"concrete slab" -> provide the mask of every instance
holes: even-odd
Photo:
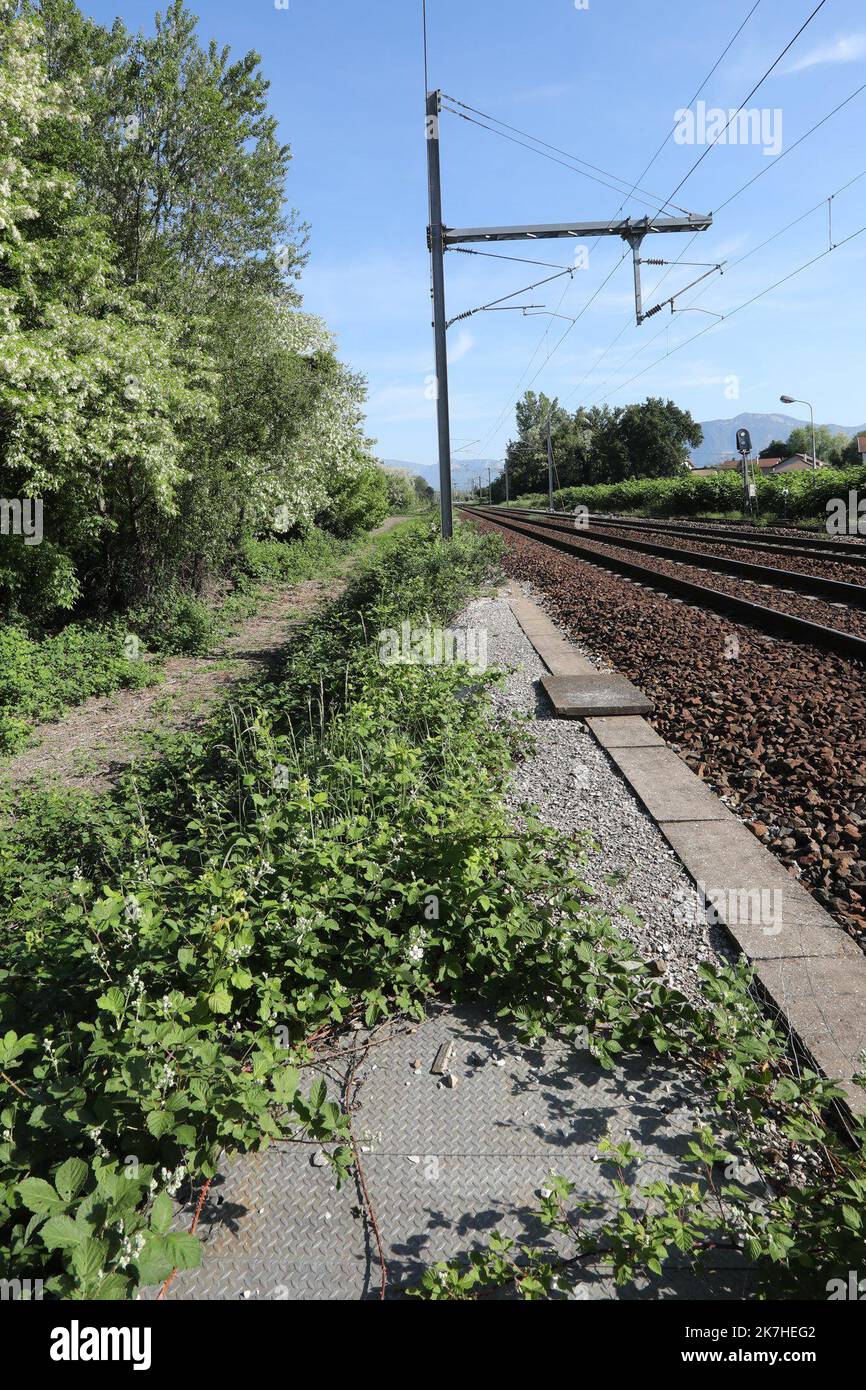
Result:
[[[863,1069],[859,1059],[866,1050],[866,971],[855,971],[847,960],[770,960],[756,965],[756,971],[763,987],[783,1014],[800,1041],[822,1070],[831,1076],[842,1078],[849,1104],[856,1114],[866,1114],[866,1091],[852,1082],[852,1076]]]
[[[598,742],[608,751],[630,748],[646,747],[663,748],[667,746],[662,739],[645,719],[640,716],[612,716],[601,718],[593,718],[586,721],[590,730]]]
[[[732,817],[718,823],[661,821],[660,826],[669,842],[696,881],[712,887],[762,889],[782,888],[793,893],[798,887],[797,881],[759,842],[749,829]],[[827,914],[800,888],[807,903],[812,904],[816,917],[823,918]]]
[[[525,632],[553,674],[543,682],[559,715],[586,718],[587,726],[643,802],[698,887],[702,912],[704,897],[740,949],[755,966],[763,991],[823,1074],[838,1080],[853,1115],[866,1115],[866,1092],[852,1081],[862,1068],[859,1058],[866,1049],[866,959],[856,944],[796,879],[715,796],[639,715],[650,709],[588,708],[593,700],[603,703],[605,684],[622,692],[630,683],[612,673],[582,674],[587,664],[578,656],[575,670],[569,663],[566,644],[548,618],[531,601],[513,591],[511,606]]]
[[[663,833],[745,955],[752,961],[806,958],[846,960],[866,977],[866,963],[859,948],[836,922],[785,868],[768,852],[743,825],[733,819],[722,822],[661,822]]]
[[[553,622],[536,604],[519,593],[513,583],[509,588],[509,603],[516,619],[544,663],[553,675],[587,675],[596,673],[596,669],[589,660],[582,656],[559,631]]]
[[[705,783],[693,773],[674,751],[663,745],[659,747],[624,747],[616,750],[615,760],[620,770],[653,817],[659,822],[708,821],[718,822],[735,821],[735,817]]]
[[[603,716],[651,713],[654,707],[651,701],[646,697],[624,677],[615,673],[595,671],[590,675],[551,675],[543,679],[543,684],[559,717],[576,719],[591,716]]]
[[[754,963],[802,960],[831,960],[842,961],[855,970],[866,968],[862,953],[850,937],[828,915],[825,924],[796,921],[796,902],[793,906],[784,898],[780,914],[771,901],[764,897],[764,908],[753,914],[751,921],[738,911],[734,920],[726,920],[725,925],[747,958]],[[764,913],[767,920],[761,920]]]

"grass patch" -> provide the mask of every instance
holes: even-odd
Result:
[[[260,607],[267,585],[295,585],[310,579],[328,579],[338,574],[358,545],[315,528],[306,538],[289,541],[247,541],[232,591],[217,608],[180,589],[169,590],[157,599],[107,623],[71,624],[56,635],[42,638],[29,635],[24,626],[10,625],[0,630],[0,754],[14,754],[26,746],[37,723],[56,721],[74,706],[95,695],[105,695],[123,689],[138,689],[159,682],[161,660],[170,656],[206,656]]]

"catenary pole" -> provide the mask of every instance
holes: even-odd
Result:
[[[441,534],[444,540],[450,539],[453,533],[450,432],[444,256],[444,230],[442,219],[440,150],[439,132],[441,104],[441,92],[434,91],[427,94],[426,123],[429,208],[428,244],[431,258],[431,285],[435,357],[435,375],[440,491]]]

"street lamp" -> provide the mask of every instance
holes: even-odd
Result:
[[[813,452],[812,457],[812,466],[813,482],[817,470],[816,439],[814,416],[814,411],[810,402],[791,397],[783,394],[780,398],[781,402],[788,405],[798,403],[807,405],[810,411]]]

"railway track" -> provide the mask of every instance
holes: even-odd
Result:
[[[666,576],[623,558],[615,565],[569,536],[477,509],[473,512],[482,529],[499,531],[506,543],[504,569],[517,580],[529,583],[567,633],[600,663],[612,663],[656,703],[653,724],[663,737],[866,950],[866,687],[862,641],[744,602],[693,582],[669,583]],[[671,605],[670,592],[688,601]]]
[[[530,513],[531,521],[496,508],[467,507],[462,510],[585,561],[593,562],[631,579],[759,628],[770,635],[806,643],[859,661],[866,661],[866,638],[828,623],[818,622],[724,589],[705,584],[667,569],[641,564],[611,550],[629,550],[655,557],[668,566],[706,569],[750,583],[802,594],[858,611],[866,610],[866,587],[795,571],[734,560],[728,557],[683,551],[655,542],[609,536],[592,524],[576,532],[574,522],[545,513]]]
[[[692,525],[653,519],[618,518],[590,514],[589,521],[592,526],[611,529],[665,533],[673,537],[695,540],[720,541],[726,545],[747,550],[758,550],[786,553],[812,559],[831,560],[850,565],[866,566],[866,543],[858,539],[846,541],[804,533],[794,534],[764,528],[744,533],[743,529],[719,527],[696,523]],[[549,512],[527,511],[527,515],[551,516]]]
[[[682,549],[629,536],[618,536],[609,543],[630,548],[641,553],[657,555],[676,563],[686,563],[694,567],[704,568],[765,584],[801,592],[858,608],[866,608],[866,585],[842,581],[812,573],[796,571],[735,559],[722,555]],[[573,520],[565,517],[551,517],[549,513],[532,513],[534,525],[581,538],[607,540],[609,533],[590,520],[589,526],[576,528]],[[822,554],[820,563],[826,559]]]

